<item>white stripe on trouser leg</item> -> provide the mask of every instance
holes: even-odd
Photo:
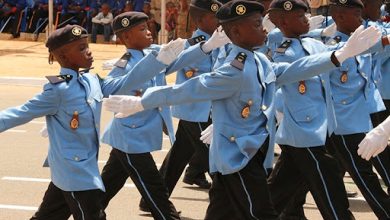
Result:
[[[311,152],[310,148],[306,148],[310,154],[311,156],[314,160],[316,164],[316,168],[319,174],[324,187],[325,192],[327,197],[327,199],[332,210],[333,214],[337,220],[339,219],[334,208],[331,200],[330,197],[325,180],[324,179],[321,171],[320,168],[318,160],[316,159],[314,154]]]
[[[128,162],[128,163],[131,167],[136,173],[140,182],[144,189],[148,197],[151,201],[156,209],[157,209],[161,216],[164,220],[166,219],[162,212],[161,211],[158,207],[153,200],[144,183],[142,180],[142,179],[137,170],[132,164],[128,155],[127,153],[126,155]]]
[[[389,183],[390,185],[390,180],[387,170],[385,169],[383,164],[381,160],[379,155],[376,157],[375,158],[379,163],[381,167],[381,168],[385,174],[386,180],[387,178],[387,183]]]
[[[377,204],[385,214],[388,219],[390,217],[386,210],[384,209],[374,196],[370,190],[367,186],[360,174],[359,170],[357,168],[354,160],[352,155],[347,146],[345,142],[344,136],[341,135],[342,141],[343,141],[343,145],[346,150],[348,153],[352,162],[353,168],[354,168],[357,175],[365,188],[372,198]]]
[[[246,188],[245,184],[241,175],[240,172],[237,172],[241,181],[241,183],[246,194],[248,199],[249,205],[249,210],[251,215],[254,219],[259,220],[258,218],[254,216],[253,211],[253,207],[252,203],[251,198]]]
[[[71,191],[71,194],[73,198],[77,203],[81,213],[82,220],[85,220],[84,213],[82,209],[81,204],[79,202],[76,198],[73,191],[72,193]]]

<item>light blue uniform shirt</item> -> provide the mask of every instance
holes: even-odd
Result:
[[[146,91],[142,99],[142,104],[145,109],[152,109],[158,106],[212,100],[214,133],[210,151],[210,172],[219,172],[223,174],[228,174],[236,172],[244,168],[269,136],[269,150],[273,150],[274,146],[275,123],[274,112],[274,98],[276,86],[311,77],[320,73],[335,68],[334,64],[330,60],[330,52],[305,58],[291,64],[284,63],[272,64],[263,54],[246,50],[235,45],[230,45],[231,49],[223,65],[214,71],[193,78],[180,85],[156,87],[150,88]],[[246,54],[245,64],[240,68],[233,64],[239,61],[235,58],[239,55]],[[243,111],[248,105],[251,111],[247,117],[243,117]]]
[[[171,112],[169,106],[159,106],[145,110],[125,118],[113,118],[107,127],[102,137],[102,142],[110,145],[114,148],[126,153],[132,154],[150,152],[162,149],[162,129],[165,124],[172,144],[175,139]],[[155,71],[150,71],[150,66],[143,65],[143,71],[135,72],[129,76],[132,80],[127,86],[129,89],[121,93],[114,93],[122,95],[137,95],[142,96],[146,89],[157,86],[166,85],[165,74],[170,73],[203,59],[210,57],[201,50],[200,43],[189,48],[182,53],[174,63],[161,72],[162,68]],[[129,49],[126,51],[131,55],[125,68],[116,67],[109,73],[109,77],[114,78],[125,74],[130,70],[138,66],[141,59],[144,59],[144,54],[150,54],[151,50],[159,50],[158,45],[151,49],[140,51]]]

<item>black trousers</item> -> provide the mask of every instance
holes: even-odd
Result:
[[[106,188],[106,192],[102,200],[102,204],[105,209],[108,205],[109,201],[117,194],[124,185],[128,177],[130,177],[145,201],[149,206],[154,219],[168,219],[166,220],[180,219],[179,215],[174,206],[169,200],[168,192],[162,178],[159,173],[152,156],[150,153],[132,154],[128,154],[113,148],[110,154],[110,156],[102,172],[102,178]]]
[[[387,191],[390,196],[390,147],[388,146],[385,150],[376,157],[371,160],[372,163],[379,174],[382,178],[387,187]],[[372,114],[371,115],[371,119],[374,127],[375,127],[385,120],[389,115],[390,117],[390,100],[383,100],[386,107],[386,110]]]
[[[72,215],[75,220],[105,220],[106,216],[101,206],[100,200],[103,194],[102,190],[92,190],[71,192],[63,191],[50,182],[49,186],[44,195],[43,200],[37,212],[29,220],[67,220]]]
[[[365,136],[364,132],[355,134],[347,135],[331,135],[331,141],[328,147],[332,148],[331,152],[335,152],[335,156],[349,173],[373,211],[379,219],[390,219],[390,198],[381,187],[378,177],[373,171],[371,162],[363,159],[357,154],[358,145]]]
[[[272,204],[266,179],[267,175],[263,165],[268,146],[268,141],[262,146],[262,147],[243,169],[234,173],[226,175],[219,173],[214,174],[211,188],[209,192],[210,203],[207,210],[205,220],[241,220],[259,219],[263,220],[274,219],[278,219],[278,216]]]
[[[301,148],[285,145],[281,145],[282,152],[268,180],[272,200],[276,210],[280,213],[285,209],[292,196],[299,191],[300,195],[305,195],[305,189],[309,189],[317,205],[321,214],[324,219],[355,219],[349,209],[349,203],[346,194],[346,192],[336,159],[331,156],[326,150],[325,146],[321,146],[306,148]]]
[[[205,173],[209,170],[209,162],[208,147],[204,143],[199,140],[201,131],[205,129],[212,123],[210,118],[208,122],[191,122],[183,120],[179,120],[178,128],[176,132],[176,140],[166,156],[160,169],[160,172],[168,189],[170,195],[171,194],[178,181],[184,170],[186,165],[191,161],[191,172],[186,175],[190,175],[195,178],[197,175]]]

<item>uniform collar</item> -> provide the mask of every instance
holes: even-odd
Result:
[[[204,35],[206,38],[206,40],[210,38],[210,35],[203,31],[199,29],[198,29],[194,32],[193,37],[201,36],[199,35]]]
[[[60,70],[60,74],[63,75],[71,75],[75,80],[78,76],[78,72],[77,72],[74,70],[67,68],[65,68],[61,67]]]
[[[133,57],[137,59],[138,61],[138,59],[142,59],[144,56],[144,52],[139,50],[131,49],[127,49],[127,53],[131,54],[131,57]]]

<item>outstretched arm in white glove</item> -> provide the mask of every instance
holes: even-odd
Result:
[[[116,118],[124,118],[144,110],[144,109],[141,103],[141,97],[136,96],[118,95],[110,95],[109,98],[104,98],[103,101],[103,105],[107,111],[114,112]]]
[[[184,39],[178,38],[178,39],[168,42],[170,43],[164,44],[162,45],[160,50],[156,58],[157,60],[166,65],[168,65],[172,63],[184,49],[186,40]]]
[[[376,156],[383,151],[387,147],[389,138],[390,138],[390,117],[387,118],[387,119],[375,128],[368,133],[367,133],[365,138],[360,142],[358,151],[358,155],[360,155],[363,159],[368,160],[372,157]]]
[[[201,132],[201,135],[200,140],[204,143],[210,145],[212,141],[213,135],[213,124],[212,124],[210,125],[206,128],[206,129]]]
[[[376,44],[379,40],[381,36],[381,32],[376,28],[372,26],[369,27],[365,29],[362,25],[360,27],[355,30],[355,31],[350,37],[344,46],[338,50],[334,54],[339,62],[341,63],[347,59],[351,57],[353,57],[367,50]]]
[[[231,42],[231,41],[227,36],[222,28],[222,26],[219,26],[213,33],[209,40],[205,42],[202,46],[202,48],[203,52],[208,53],[215,49],[225,45],[226,44]]]

